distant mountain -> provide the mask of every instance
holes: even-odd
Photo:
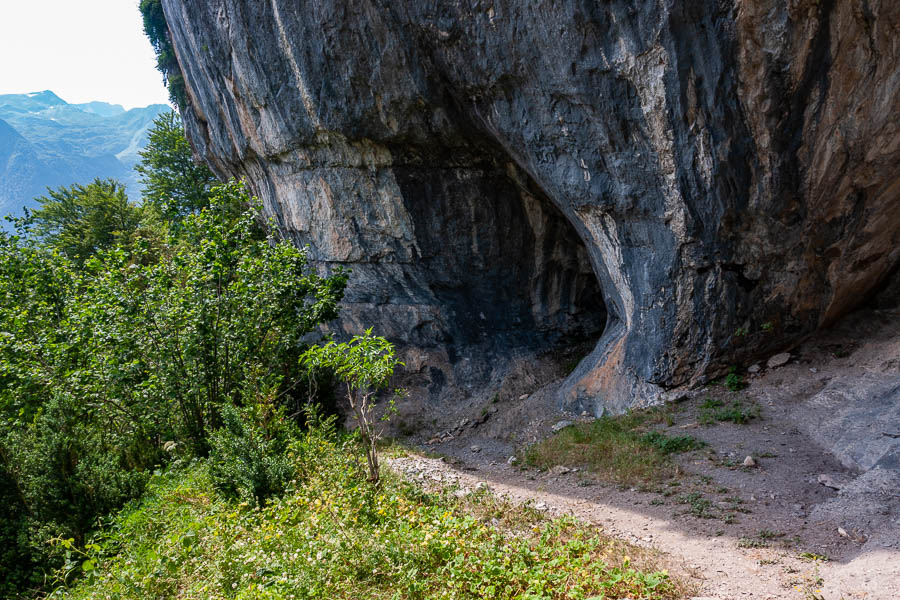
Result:
[[[0,214],[21,214],[22,208],[35,206],[34,198],[46,194],[46,189],[76,183],[86,183],[97,177],[113,177],[123,182],[132,196],[140,195],[140,187],[133,169],[139,159],[138,152],[147,144],[147,131],[158,114],[170,110],[168,106],[158,104],[126,111],[122,106],[100,102],[69,104],[49,90],[35,93],[0,95]]]
[[[96,101],[72,105],[86,112],[90,112],[103,117],[107,117],[116,116],[126,112],[122,106],[117,104],[112,104]]]

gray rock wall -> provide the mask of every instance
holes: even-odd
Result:
[[[245,177],[268,211],[324,265],[348,264],[355,270],[341,327],[350,332],[369,325],[404,344],[409,369],[433,395],[472,391],[498,378],[512,359],[540,354],[583,335],[596,337],[596,348],[569,377],[558,400],[570,409],[620,409],[656,401],[666,388],[695,382],[790,344],[862,302],[900,259],[900,59],[900,5],[892,0],[845,1],[581,0],[386,0],[322,1],[162,0],[187,91],[186,126],[195,149],[220,175]]]

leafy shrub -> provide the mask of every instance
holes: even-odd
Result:
[[[144,205],[152,207],[159,212],[164,220],[177,225],[188,215],[195,214],[208,206],[212,189],[218,181],[206,165],[194,162],[191,148],[184,134],[182,119],[176,111],[170,111],[157,116],[149,130],[147,146],[140,152],[141,160],[134,170],[141,176]]]
[[[187,95],[184,79],[171,42],[161,0],[140,0],[139,9],[143,18],[144,31],[151,43],[157,56],[157,69],[162,73],[168,88],[171,102],[181,110],[186,107]]]
[[[98,577],[60,590],[57,597],[75,599],[116,597],[122,600],[169,597],[262,599],[315,598],[440,598],[455,599],[572,598],[640,598],[660,600],[691,596],[649,563],[640,549],[625,545],[571,519],[550,520],[528,507],[518,507],[484,493],[459,498],[450,490],[430,494],[387,473],[377,487],[359,480],[354,458],[347,450],[349,439],[312,428],[295,443],[305,449],[298,454],[297,470],[305,474],[294,489],[259,508],[216,499],[204,468],[173,471],[153,480],[143,501],[122,513],[108,531],[110,545],[118,549],[116,555],[91,554]]]
[[[97,252],[129,241],[131,234],[139,228],[142,218],[142,208],[128,201],[125,186],[112,179],[104,180],[98,178],[88,185],[73,184],[70,188],[63,186],[55,190],[48,190],[48,195],[37,198],[39,207],[30,212],[24,222],[33,228],[30,233],[80,263]]]
[[[3,546],[17,548],[0,567],[21,581],[40,577],[21,564],[53,566],[63,559],[46,545],[47,539],[62,536],[82,545],[99,517],[140,494],[149,472],[166,459],[165,444],[173,441],[201,456],[209,450],[209,433],[219,427],[227,407],[255,408],[262,397],[285,404],[298,402],[309,376],[297,367],[306,335],[323,322],[335,317],[347,278],[342,271],[325,278],[307,270],[306,252],[260,227],[257,206],[235,215],[235,207],[251,205],[241,185],[232,183],[211,190],[210,207],[185,219],[176,236],[152,242],[146,239],[67,257],[53,238],[0,234],[0,467],[3,479],[10,482],[12,502],[0,506],[0,519],[15,526],[1,528]],[[260,473],[235,473],[238,490],[251,489],[260,497],[279,487],[283,466],[263,460],[265,467]],[[244,434],[230,441],[220,436],[220,455],[257,457],[270,446]]]
[[[50,545],[52,539],[63,535],[82,545],[99,518],[141,494],[148,477],[147,471],[131,468],[123,451],[132,441],[119,437],[116,431],[97,427],[87,416],[82,403],[61,393],[45,405],[27,427],[9,428],[0,440],[0,468],[14,493],[0,508],[0,520],[6,523],[1,541],[11,552],[0,565],[15,578],[37,585],[42,579],[40,572],[32,572],[33,564],[55,567],[63,558],[58,549]]]
[[[222,410],[223,426],[211,435],[211,448],[208,464],[211,481],[218,491],[226,497],[237,498],[260,505],[272,495],[283,493],[295,472],[292,461],[286,456],[286,447],[289,440],[284,431],[275,432],[260,425],[249,411],[241,411],[235,407],[226,405]]]
[[[724,383],[725,387],[730,391],[739,391],[745,388],[747,384],[744,380],[743,376],[734,371],[725,376]]]

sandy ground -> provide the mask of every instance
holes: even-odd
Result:
[[[508,458],[530,442],[551,434],[554,422],[588,417],[546,413],[546,390],[533,390],[527,398],[447,415],[442,424],[411,439],[440,459],[415,456],[394,459],[391,466],[414,479],[471,489],[483,482],[498,494],[554,514],[570,513],[632,543],[662,550],[672,571],[697,583],[696,598],[733,599],[807,598],[887,600],[900,598],[900,310],[863,310],[792,350],[789,362],[748,375],[749,388],[734,393],[717,384],[688,392],[672,407],[670,423],[657,426],[670,435],[689,434],[706,442],[709,446],[677,457],[682,473],[673,481],[627,488],[598,481],[574,465],[543,472],[508,463]],[[702,404],[711,398],[755,408],[760,416],[743,425],[727,423],[701,424]],[[752,456],[756,466],[744,467],[745,457]],[[451,430],[441,428],[456,422]]]

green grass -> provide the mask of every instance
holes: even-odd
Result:
[[[746,404],[739,399],[726,403],[721,400],[708,397],[700,406],[699,420],[701,424],[710,425],[719,422],[730,422],[736,424],[746,424],[750,421],[759,417],[760,411],[758,406],[754,404]]]
[[[469,598],[644,598],[661,600],[682,597],[686,591],[647,562],[641,550],[608,538],[570,518],[549,520],[533,509],[504,503],[485,491],[457,499],[450,491],[432,495],[388,472],[378,488],[363,481],[340,440],[321,439],[308,443],[298,464],[298,479],[288,493],[260,508],[223,500],[215,495],[202,463],[154,477],[143,499],[120,512],[87,553],[73,552],[62,580],[78,579],[54,592],[54,597],[74,599],[116,598],[120,600],[154,598],[212,599],[388,598],[392,599]]]
[[[651,446],[665,455],[685,452],[698,449],[706,445],[701,441],[691,436],[680,436],[670,437],[658,431],[652,431],[641,436],[640,440],[641,444]]]
[[[698,518],[703,518],[707,519],[716,518],[716,516],[713,512],[711,501],[706,498],[699,492],[694,492],[678,498],[677,502],[680,504],[685,504],[689,505],[689,509],[688,513]]]
[[[689,436],[671,437],[657,431],[648,431],[650,424],[665,418],[657,411],[636,411],[619,417],[606,417],[587,423],[579,423],[564,429],[555,435],[532,446],[525,453],[525,463],[531,466],[548,469],[556,465],[576,465],[586,468],[605,480],[625,484],[659,480],[672,476],[675,472],[675,466],[670,459],[670,455],[700,448],[704,443]]]
[[[735,372],[731,372],[725,377],[724,382],[725,387],[730,391],[735,392],[744,389],[747,385],[742,376]]]
[[[741,537],[736,544],[738,548],[748,549],[759,548],[764,548],[768,547],[768,543],[763,539],[758,539],[746,537]]]

